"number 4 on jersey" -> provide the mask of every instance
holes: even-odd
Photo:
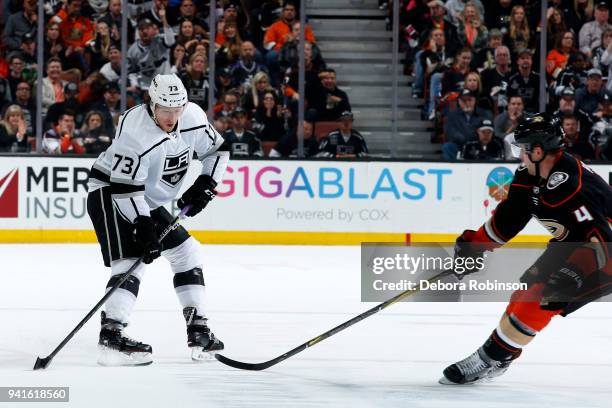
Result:
[[[578,222],[588,221],[592,221],[593,219],[592,215],[588,211],[585,206],[580,207],[574,211],[574,214]]]

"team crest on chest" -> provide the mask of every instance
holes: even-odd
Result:
[[[569,232],[567,228],[555,219],[537,219],[553,236],[556,240],[563,241],[568,236]]]
[[[178,154],[166,157],[164,161],[164,167],[161,180],[163,183],[171,187],[174,187],[181,182],[187,171],[190,162],[189,151],[188,149]]]
[[[569,179],[569,175],[567,173],[563,172],[554,172],[549,178],[547,184],[547,188],[550,190],[554,189]]]

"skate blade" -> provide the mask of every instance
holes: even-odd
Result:
[[[438,380],[438,383],[442,385],[461,386],[469,386],[482,383],[491,382],[492,380],[493,379],[487,377],[479,379],[475,381],[464,383],[458,383],[450,381],[449,379],[444,376]]]
[[[99,346],[99,357],[97,361],[98,365],[110,367],[119,366],[142,366],[149,365],[153,362],[151,353],[141,352],[137,352],[129,354],[123,353],[103,346]]]
[[[190,347],[192,361],[197,362],[203,362],[214,361],[215,359],[214,355],[216,354],[216,351],[204,351],[203,347]]]

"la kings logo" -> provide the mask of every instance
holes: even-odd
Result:
[[[183,152],[173,156],[166,156],[164,164],[164,168],[161,181],[171,187],[176,187],[181,181],[187,172],[190,160],[189,159],[189,149]]]

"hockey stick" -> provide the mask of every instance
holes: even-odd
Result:
[[[349,320],[318,336],[275,358],[265,362],[259,363],[246,363],[230,359],[220,354],[215,354],[215,358],[222,363],[237,369],[257,371],[264,370],[281,362],[328,338],[341,331],[370,316],[375,314],[393,304],[420,291],[420,285],[419,288],[411,289],[407,290],[384,302]],[[436,275],[428,280],[428,282],[436,281],[444,277],[455,274],[451,268]]]
[[[142,255],[123,275],[106,293],[100,300],[77,325],[48,356],[43,358],[38,357],[32,370],[44,369],[49,365],[51,361],[55,356],[72,338],[85,324],[117,289],[126,281],[143,261]],[[163,230],[160,235],[158,241],[159,243],[173,230],[178,227],[180,218],[181,220],[189,210],[191,206],[186,206],[181,211],[178,216],[173,219],[170,225]]]

